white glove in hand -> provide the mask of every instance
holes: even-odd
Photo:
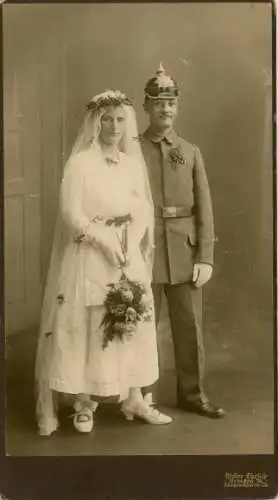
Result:
[[[122,250],[120,243],[117,237],[116,230],[113,228],[102,225],[95,224],[91,231],[92,240],[96,246],[100,248],[104,255],[107,260],[113,265],[118,266],[125,263],[125,257]]]
[[[197,263],[194,265],[193,272],[193,276],[192,280],[196,287],[199,288],[209,281],[212,275],[213,269],[211,265],[204,263]]]
[[[112,245],[110,241],[107,243],[103,241],[101,242],[100,243],[100,247],[106,259],[113,265],[118,267],[121,264],[125,264],[126,260],[119,244],[117,245]]]

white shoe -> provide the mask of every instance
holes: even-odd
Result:
[[[93,427],[93,410],[88,406],[82,403],[77,401],[74,406],[74,407],[76,411],[74,415],[73,416],[73,424],[76,430],[81,433],[89,433],[92,431]]]
[[[143,419],[146,423],[154,425],[159,425],[168,424],[172,422],[172,418],[171,417],[160,412],[156,409],[149,405],[144,401],[139,401],[131,404],[131,403],[127,401],[123,403],[121,410],[127,420],[133,420],[135,416]]]

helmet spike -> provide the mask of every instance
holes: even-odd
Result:
[[[159,67],[156,72],[156,75],[159,76],[165,75],[165,71],[163,67],[162,62],[160,62]]]

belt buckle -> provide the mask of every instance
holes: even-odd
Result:
[[[176,207],[172,206],[168,206],[170,207],[163,207],[163,216],[166,217],[176,217],[177,212]]]

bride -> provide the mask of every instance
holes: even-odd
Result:
[[[173,420],[152,407],[143,398],[140,388],[152,385],[158,378],[158,361],[154,312],[150,320],[137,323],[135,334],[129,340],[121,341],[115,338],[103,349],[104,328],[101,323],[104,315],[108,284],[119,282],[123,270],[126,277],[133,282],[139,282],[143,285],[152,305],[151,278],[153,239],[153,209],[147,173],[137,136],[137,128],[134,110],[128,98],[119,91],[107,91],[94,97],[88,105],[84,123],[65,168],[61,185],[59,209],[42,311],[35,370],[37,404],[36,408],[39,433],[47,437],[58,428],[58,393],[74,395],[74,426],[78,432],[90,432],[93,427],[93,413],[101,400],[116,395],[122,403],[121,410],[126,418],[131,420],[136,416],[151,424],[167,424]]]

